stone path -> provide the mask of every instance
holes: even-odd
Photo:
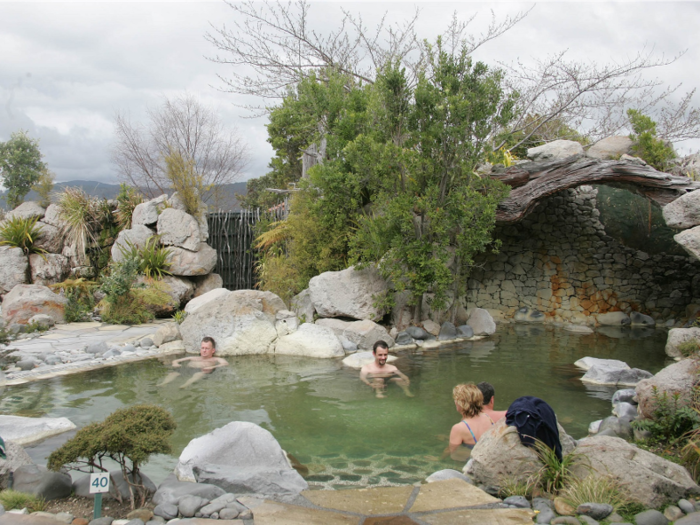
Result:
[[[144,337],[151,336],[164,324],[173,321],[168,319],[156,321],[135,326],[113,325],[95,322],[70,323],[57,325],[46,333],[37,337],[13,341],[5,348],[17,350],[12,353],[24,357],[33,357],[42,361],[48,356],[57,352],[71,354],[64,363],[53,365],[43,364],[36,368],[24,371],[13,370],[6,373],[6,385],[14,385],[36,380],[45,379],[59,375],[71,374],[118,364],[146,359],[159,355],[183,352],[183,347],[170,347],[168,343],[160,348],[153,347],[149,349],[137,348],[132,353],[106,358],[85,353],[84,350],[91,344],[105,342],[109,346],[119,346],[136,343]]]

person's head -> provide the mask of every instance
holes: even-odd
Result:
[[[476,416],[482,411],[483,405],[483,395],[480,389],[473,383],[468,383],[455,386],[453,390],[453,397],[457,409],[464,418],[471,418]]]
[[[202,339],[200,346],[200,356],[206,358],[211,358],[214,354],[216,350],[216,345],[215,340],[211,337],[207,336]]]
[[[388,356],[388,344],[382,340],[378,340],[373,346],[373,353],[375,357],[375,362],[381,366],[382,366],[386,363]]]
[[[487,382],[481,382],[476,385],[483,394],[483,405],[488,406],[492,402],[495,391],[493,385]]]

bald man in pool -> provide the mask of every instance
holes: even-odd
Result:
[[[178,359],[172,362],[172,368],[180,368],[183,362],[188,362],[188,368],[201,369],[201,372],[195,372],[191,378],[179,388],[185,388],[210,373],[216,368],[229,365],[225,359],[213,356],[216,350],[216,344],[213,338],[207,336],[202,339],[200,346],[200,355]],[[180,376],[180,372],[171,372],[158,386],[162,386],[171,382],[175,379]]]
[[[388,345],[385,341],[379,340],[374,344],[373,349],[374,361],[362,367],[360,374],[361,381],[375,390],[377,398],[385,398],[384,392],[386,388],[386,380],[396,383],[404,392],[407,397],[414,397],[409,389],[410,381],[406,375],[400,372],[396,366],[387,364],[388,354]]]

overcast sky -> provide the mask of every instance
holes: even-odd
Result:
[[[135,121],[144,118],[146,108],[158,105],[164,96],[171,97],[189,91],[215,110],[226,124],[237,129],[250,148],[251,159],[245,179],[265,174],[272,151],[266,141],[265,118],[244,118],[248,115],[234,104],[246,102],[219,90],[223,87],[216,74],[227,76],[227,67],[206,60],[217,52],[204,38],[211,26],[232,25],[233,12],[224,2],[57,2],[45,3],[0,1],[0,141],[7,140],[12,132],[22,128],[40,139],[45,160],[60,182],[78,179],[117,183],[120,177],[109,156],[114,137],[113,117],[117,111],[127,112]],[[656,73],[670,84],[684,83],[683,92],[700,86],[700,40],[696,34],[700,21],[700,3],[696,2],[549,2],[537,4],[527,18],[512,30],[480,51],[478,58],[486,61],[542,58],[553,52],[567,49],[573,57],[603,62],[632,56],[646,46],[668,55],[688,50],[677,62]],[[493,4],[466,2],[453,3],[342,2],[344,8],[361,14],[370,23],[387,10],[390,21],[410,17],[417,5],[422,8],[418,29],[420,35],[432,39],[444,29],[453,11],[466,18],[478,10],[477,24],[489,22],[489,8],[493,6],[498,14],[517,12],[534,4],[512,2]],[[340,19],[340,2],[312,3],[313,22],[321,28]],[[679,144],[682,153],[698,150],[697,143]],[[695,97],[694,104],[700,107],[700,94]]]

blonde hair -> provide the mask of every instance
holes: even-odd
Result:
[[[454,387],[453,392],[453,398],[456,403],[458,409],[464,418],[469,418],[474,417],[482,411],[483,405],[483,394],[479,388],[472,382],[464,384],[460,384]]]

